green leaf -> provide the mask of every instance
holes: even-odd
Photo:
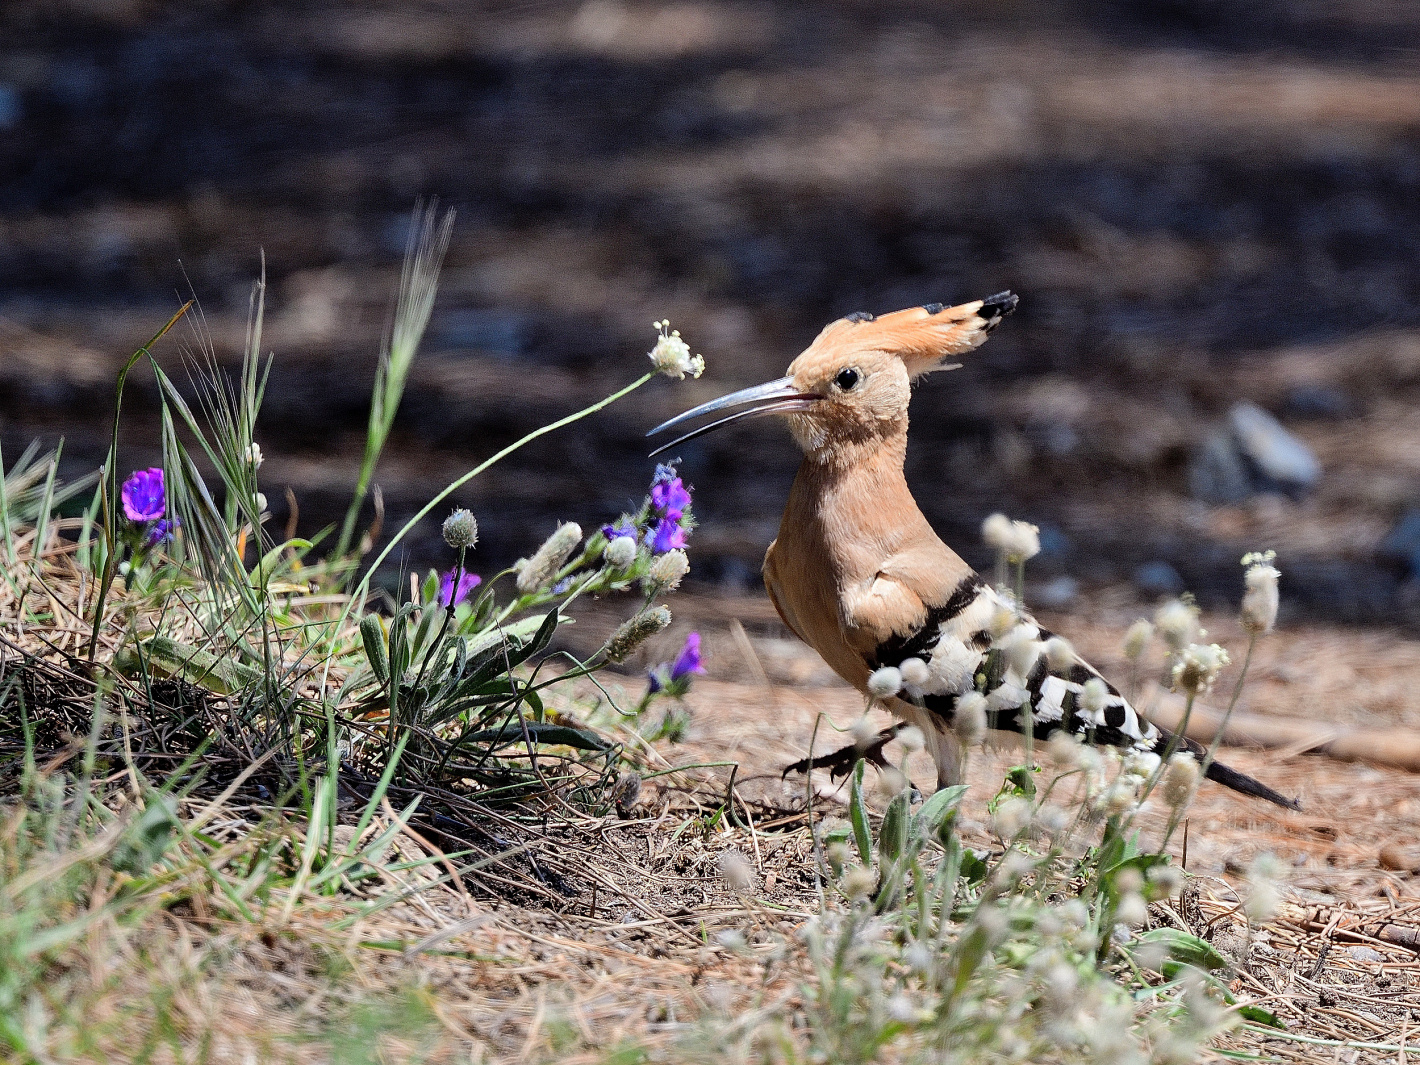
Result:
[[[367,614],[361,621],[359,627],[367,659],[376,677],[382,685],[387,684],[389,679],[389,663],[386,648],[386,637],[379,615]]]
[[[908,793],[905,789],[895,796],[889,804],[880,828],[879,845],[880,860],[886,865],[897,860],[904,852],[907,838],[908,818]]]
[[[1136,940],[1141,943],[1166,945],[1173,961],[1193,966],[1206,972],[1211,970],[1228,968],[1230,964],[1227,959],[1205,940],[1172,927],[1161,927],[1139,935]]]
[[[866,865],[871,862],[872,842],[870,825],[865,801],[863,784],[867,761],[859,759],[854,768],[850,796],[850,818],[856,847],[861,861]]]
[[[1237,1013],[1243,1018],[1254,1023],[1286,1031],[1286,1025],[1276,1015],[1261,1007],[1253,1005],[1245,1005],[1238,1008]]]
[[[959,805],[968,790],[968,785],[957,785],[939,789],[925,801],[911,819],[910,836],[914,839],[923,841],[936,834],[943,822]]]

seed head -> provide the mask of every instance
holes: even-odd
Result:
[[[703,356],[692,355],[688,346],[681,338],[678,330],[670,330],[668,319],[652,323],[660,333],[655,345],[648,355],[657,371],[676,379],[683,379],[686,374],[698,379],[705,367]]]
[[[478,535],[477,522],[473,514],[468,509],[456,509],[445,520],[442,527],[443,538],[448,545],[455,549],[468,549],[476,546]]]
[[[1069,641],[1059,636],[1050,638],[1045,644],[1044,651],[1046,656],[1048,668],[1053,672],[1062,673],[1075,663],[1077,657],[1072,646]]]
[[[1162,795],[1166,803],[1177,811],[1190,801],[1200,779],[1200,766],[1193,754],[1187,751],[1179,751],[1170,757],[1162,779]]]
[[[1181,651],[1196,640],[1201,633],[1199,622],[1199,611],[1196,605],[1175,599],[1161,605],[1155,615],[1155,622],[1158,632],[1170,649],[1175,653]]]
[[[604,646],[603,651],[608,661],[615,663],[623,662],[643,642],[668,627],[671,622],[671,612],[664,606],[659,606],[636,615],[624,622],[617,628]]]
[[[1153,634],[1154,628],[1152,624],[1145,619],[1139,618],[1129,627],[1124,640],[1124,652],[1129,659],[1136,660],[1143,654]]]
[[[1276,554],[1271,551],[1262,554],[1254,553],[1244,556],[1243,564],[1248,567],[1245,574],[1245,591],[1242,603],[1241,614],[1243,626],[1249,633],[1258,634],[1270,631],[1275,624],[1279,603],[1278,580],[1281,574],[1271,563]]]
[[[637,543],[635,537],[623,537],[619,536],[611,539],[604,550],[603,556],[608,565],[615,569],[625,569],[631,566],[635,561],[638,551]]]
[[[910,753],[914,753],[923,749],[925,745],[925,738],[921,729],[910,725],[900,730],[897,736],[897,740],[904,750]]]
[[[868,680],[868,690],[875,698],[884,699],[897,695],[901,691],[904,679],[899,669],[892,666],[886,666],[880,668],[871,674]]]
[[[1029,560],[1040,552],[1039,530],[1037,526],[1023,521],[1013,521],[998,513],[990,516],[983,522],[982,535],[986,544],[1001,553],[1009,562],[1018,563]]]
[[[516,585],[518,592],[526,594],[541,590],[552,584],[561,568],[581,541],[582,533],[580,526],[573,521],[559,526],[531,557],[519,564]]]
[[[980,743],[985,733],[987,725],[987,700],[980,692],[968,691],[957,698],[952,721],[952,725],[955,735],[962,746],[969,747]]]
[[[721,852],[718,859],[719,870],[732,890],[743,892],[753,887],[755,880],[754,870],[745,856],[737,850],[727,850]]]
[[[673,549],[657,557],[652,564],[648,572],[648,577],[650,581],[668,591],[676,589],[689,571],[690,567],[686,551],[679,549]]]
[[[1194,643],[1189,645],[1182,650],[1172,670],[1173,688],[1185,694],[1197,696],[1208,693],[1212,688],[1221,670],[1230,660],[1226,650],[1217,644],[1203,645]]]
[[[927,664],[923,659],[916,657],[911,657],[902,661],[898,666],[904,683],[918,687],[926,685],[930,678],[930,670]]]

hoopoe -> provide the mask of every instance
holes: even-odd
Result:
[[[781,620],[851,685],[880,701],[897,719],[920,726],[937,767],[938,787],[958,781],[961,761],[952,726],[958,699],[975,690],[985,697],[988,728],[1045,739],[1061,728],[1095,744],[1162,755],[1173,740],[1169,733],[1143,719],[1113,685],[1084,687],[1100,674],[1003,594],[994,589],[937,536],[911,495],[904,474],[911,383],[929,372],[959,367],[947,361],[977,348],[1018,303],[1015,294],[1007,292],[950,308],[934,303],[877,317],[862,311],[830,323],[790,365],[785,377],[701,405],[651,430],[651,436],[706,415],[740,408],[657,449],[656,454],[724,425],[768,414],[783,415],[804,456],[763,568],[764,583]],[[1206,776],[1230,788],[1293,809],[1298,804],[1245,775],[1214,761]],[[902,685],[884,693],[882,679],[885,667],[896,667]],[[1182,738],[1177,747],[1203,756],[1200,745]],[[831,764],[831,756],[791,768]]]

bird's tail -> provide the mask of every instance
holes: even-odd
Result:
[[[1301,810],[1300,800],[1287,798],[1261,782],[1219,761],[1214,761],[1208,766],[1205,777],[1241,794],[1264,799],[1289,810]],[[1200,743],[1186,737],[1179,737],[1176,749],[1189,751],[1201,764],[1206,756],[1206,750]],[[1153,748],[1154,752],[1162,756],[1174,740],[1172,733],[1160,728],[1159,737]]]

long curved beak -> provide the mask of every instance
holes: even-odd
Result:
[[[736,407],[746,408],[735,413],[708,423],[657,448],[650,453],[652,457],[688,441],[731,423],[761,416],[807,410],[821,397],[813,393],[803,393],[795,386],[792,377],[787,377],[741,390],[698,406],[659,425],[645,434],[649,437],[710,414]]]

